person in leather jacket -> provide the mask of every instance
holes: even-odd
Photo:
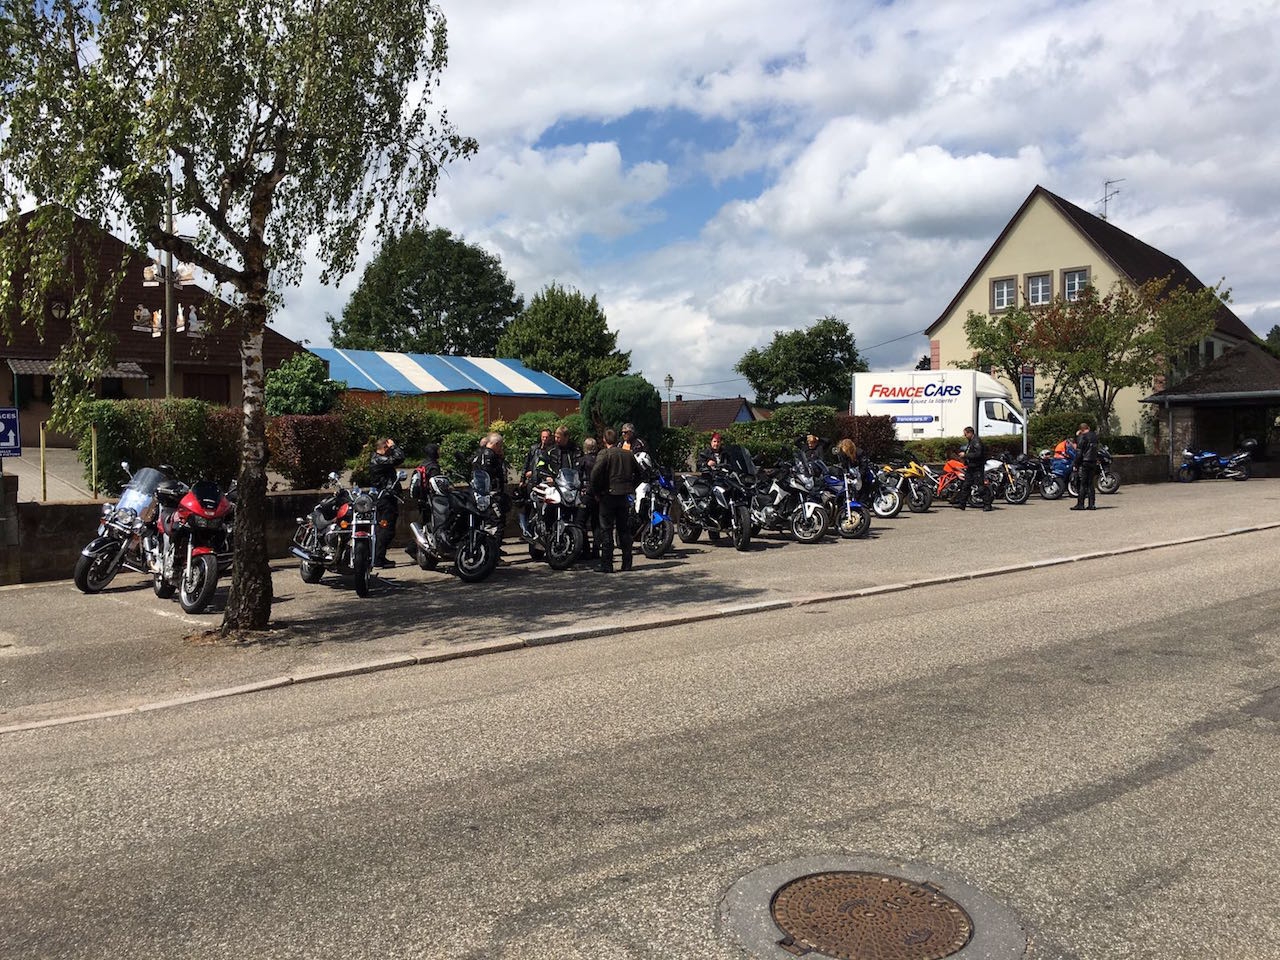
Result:
[[[491,432],[482,439],[477,453],[472,462],[473,469],[482,471],[490,475],[491,495],[495,498],[498,514],[500,542],[504,533],[507,515],[510,507],[510,499],[506,492],[507,469],[504,454],[504,439],[501,433]]]
[[[370,466],[370,478],[373,489],[378,492],[378,525],[375,538],[374,565],[383,568],[395,567],[395,561],[388,558],[386,553],[394,536],[399,514],[399,496],[398,467],[405,461],[405,454],[390,437],[378,441]]]
[[[585,548],[584,556],[589,559],[598,559],[602,533],[600,525],[599,499],[589,481],[598,456],[598,445],[596,439],[588,436],[583,442],[579,468],[586,482],[582,486],[583,512],[583,525],[586,532],[588,541]]]
[[[630,423],[624,423],[621,429],[621,441],[619,445],[621,448],[629,451],[634,455],[647,450],[647,446],[643,440],[636,436],[634,424]]]
[[[699,472],[713,470],[722,465],[724,456],[723,441],[720,433],[716,432],[711,435],[709,447],[703,449],[697,454],[695,466]]]
[[[1072,467],[1078,471],[1077,482],[1077,502],[1070,510],[1095,509],[1096,491],[1095,487],[1098,447],[1096,435],[1087,422],[1082,422],[1078,428],[1075,454]],[[1085,507],[1086,497],[1088,502]]]
[[[581,454],[577,446],[573,442],[566,427],[562,426],[556,428],[554,436],[555,443],[539,457],[535,474],[535,481],[550,477],[554,478],[562,469],[578,467]]]
[[[617,445],[617,438],[613,429],[606,429],[604,436],[606,449],[597,459],[592,471],[590,483],[599,497],[602,532],[600,564],[595,568],[602,573],[612,573],[615,542],[621,549],[621,570],[626,571],[632,569],[633,551],[633,539],[630,527],[631,504],[629,497],[635,490],[638,467],[633,454]]]
[[[522,484],[531,486],[536,481],[535,477],[539,460],[545,456],[552,444],[552,431],[544,428],[540,433],[538,442],[531,447],[525,459],[524,469],[521,480]]]
[[[971,489],[976,482],[984,485],[983,512],[992,511],[991,495],[990,490],[985,485],[983,476],[987,454],[985,445],[976,434],[973,427],[965,427],[964,434],[968,442],[964,452],[965,470],[965,477],[960,483],[952,504],[961,511],[967,507]]]

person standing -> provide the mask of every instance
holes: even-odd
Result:
[[[480,446],[472,463],[473,469],[486,473],[490,478],[491,494],[497,507],[499,528],[499,543],[503,540],[510,500],[506,493],[507,468],[504,453],[504,439],[501,433],[491,432],[480,441]]]
[[[600,553],[601,535],[599,503],[591,482],[591,476],[598,457],[598,443],[594,437],[586,437],[582,445],[582,454],[579,464],[581,473],[585,481],[582,489],[583,509],[583,524],[588,540],[585,555],[588,559],[599,559]]]
[[[1097,452],[1098,448],[1096,435],[1087,422],[1082,422],[1078,427],[1073,466],[1077,473],[1077,503],[1071,510],[1095,510]],[[1086,507],[1086,496],[1088,503]]]
[[[964,433],[967,443],[964,453],[965,475],[959,486],[954,499],[954,506],[961,510],[966,509],[970,496],[970,492],[975,483],[983,484],[983,512],[992,512],[991,494],[990,489],[985,485],[983,474],[987,457],[985,445],[976,434],[973,427],[965,427]]]
[[[615,542],[621,547],[621,571],[632,570],[633,544],[630,529],[630,508],[629,497],[634,491],[638,467],[633,453],[618,446],[616,433],[610,428],[604,434],[605,450],[599,454],[591,475],[591,485],[599,496],[602,533],[602,547],[600,563],[596,568],[599,572],[612,573]]]
[[[390,437],[378,440],[370,465],[370,478],[377,497],[377,524],[373,565],[380,568],[392,568],[396,566],[395,561],[388,558],[386,553],[394,537],[399,514],[399,495],[400,487],[397,468],[405,461],[405,454]]]
[[[623,423],[621,430],[621,448],[630,452],[634,455],[646,451],[647,447],[643,440],[636,436],[634,424],[630,423]]]

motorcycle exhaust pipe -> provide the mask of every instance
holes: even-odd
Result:
[[[422,526],[418,523],[410,523],[410,529],[419,549],[430,554],[431,549],[423,531]]]
[[[322,558],[311,554],[295,544],[289,547],[289,552],[294,556],[304,561],[315,563],[322,563]]]

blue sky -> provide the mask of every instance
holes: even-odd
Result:
[[[669,372],[689,395],[750,393],[731,368],[745,350],[830,313],[848,322],[875,369],[909,368],[928,346],[920,331],[939,314],[1036,183],[1094,211],[1105,179],[1125,178],[1110,208],[1111,222],[1180,259],[1206,283],[1226,278],[1237,314],[1260,334],[1280,321],[1280,109],[1280,0],[1227,5],[1187,0],[1036,0],[984,6],[943,0],[894,2],[719,0],[620,3],[603,0],[441,0],[449,25],[449,64],[436,97],[458,129],[479,139],[479,155],[448,170],[427,217],[495,253],[526,299],[553,281],[597,295],[635,366],[657,383]],[[307,276],[272,322],[286,335],[326,342],[325,313],[339,313],[359,277],[360,268],[335,288]]]

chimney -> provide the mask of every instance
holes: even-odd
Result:
[[[683,402],[683,398],[682,395],[678,394],[675,397],[675,402]]]

